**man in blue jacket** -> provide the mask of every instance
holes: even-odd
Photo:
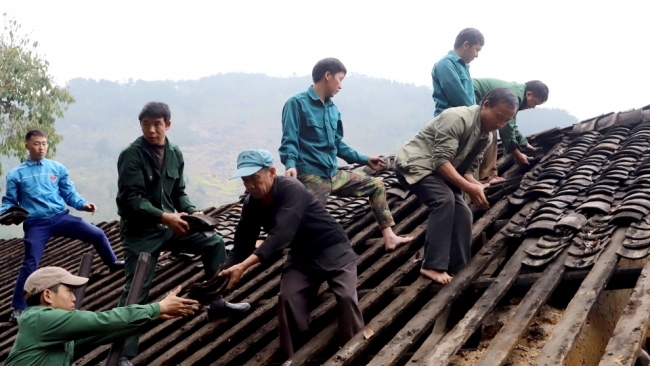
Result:
[[[29,212],[29,218],[23,222],[25,252],[25,256],[17,278],[12,301],[13,311],[8,321],[15,322],[27,305],[23,297],[23,287],[27,277],[37,269],[47,242],[53,236],[62,236],[80,240],[92,244],[102,260],[112,272],[124,267],[124,261],[118,261],[103,231],[97,227],[77,217],[70,215],[66,205],[73,207],[77,210],[95,213],[97,206],[82,198],[76,191],[65,166],[57,162],[45,158],[48,148],[46,135],[41,130],[33,130],[26,133],[25,146],[29,153],[28,160],[7,173],[6,192],[2,198],[1,215],[13,206],[20,206]]]
[[[433,97],[435,104],[435,108],[434,117],[439,115],[443,111],[449,108],[463,106],[472,106],[477,104],[472,81],[469,70],[470,64],[477,57],[484,44],[484,38],[481,32],[473,28],[466,28],[461,31],[456,38],[453,51],[452,50],[435,64],[432,70],[433,90]]]

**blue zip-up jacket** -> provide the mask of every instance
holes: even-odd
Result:
[[[28,211],[30,219],[34,218],[45,219],[51,218],[65,211],[67,205],[81,211],[87,202],[75,191],[74,184],[70,179],[67,168],[58,162],[43,158],[39,162],[28,159],[23,163],[6,174],[7,181],[5,194],[2,198],[2,205],[0,209],[0,215],[13,206],[20,206]]]
[[[474,89],[469,70],[469,64],[465,63],[460,56],[452,50],[434,65],[432,70],[433,90],[433,97],[435,104],[435,108],[434,117],[439,115],[443,111],[449,108],[463,106],[472,106],[477,104],[475,97]]]
[[[337,156],[349,163],[367,164],[369,157],[358,153],[342,141],[343,135],[343,129],[340,111],[329,98],[324,105],[311,85],[308,90],[289,99],[285,104],[282,115],[283,134],[279,153],[281,160],[286,169],[295,168],[300,175],[311,174],[329,178],[336,174],[338,166]]]

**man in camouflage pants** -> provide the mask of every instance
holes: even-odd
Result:
[[[331,99],[341,88],[341,84],[346,72],[345,66],[336,58],[327,58],[318,62],[312,72],[313,84],[308,90],[289,99],[284,106],[282,119],[283,127],[283,135],[279,155],[286,169],[285,175],[297,178],[311,191],[322,204],[326,204],[328,195],[360,197],[369,197],[370,204],[383,235],[386,249],[393,250],[399,245],[411,241],[413,237],[399,237],[391,229],[395,224],[386,201],[385,187],[382,182],[363,173],[338,170],[337,157],[344,159],[348,163],[366,164],[375,171],[386,170],[386,164],[383,159],[360,154],[343,142],[343,130],[340,113]]]

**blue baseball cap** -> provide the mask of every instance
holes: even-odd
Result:
[[[255,174],[261,169],[267,167],[272,167],[274,159],[269,151],[260,149],[256,149],[252,150],[247,150],[243,151],[238,155],[237,162],[237,170],[233,176],[230,179],[249,176]]]

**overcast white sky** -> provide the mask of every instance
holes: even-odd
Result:
[[[472,77],[490,77],[522,82],[538,78],[550,86],[550,98],[546,106],[564,108],[582,120],[606,112],[638,108],[650,103],[650,45],[649,0],[583,1],[575,0],[507,1],[503,0],[425,1],[342,1],[272,0],[252,1],[64,1],[0,0],[0,8],[19,21],[50,62],[50,70],[60,85],[76,77],[116,80],[194,79],[224,72],[254,72],[278,76],[307,75],[316,61],[324,57],[336,57],[344,62],[349,71],[419,85],[431,86],[430,72],[434,63],[451,49],[457,32],[466,27],[476,27],[484,34],[486,42],[480,57],[470,64]]]

